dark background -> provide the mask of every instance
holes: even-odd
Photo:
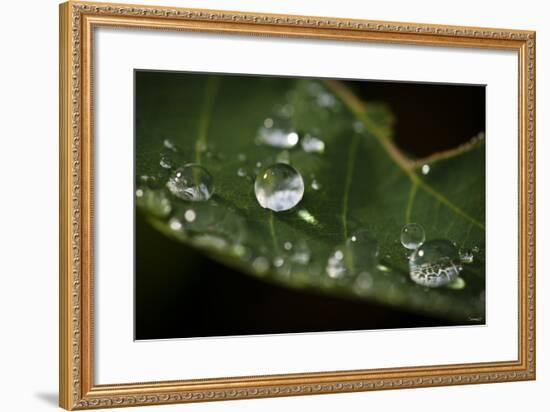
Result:
[[[436,318],[422,316],[371,303],[354,301],[303,291],[297,291],[271,284],[231,269],[212,260],[183,244],[172,241],[151,227],[137,211],[136,216],[135,339],[150,339],[325,331],[434,326],[449,326],[455,323]],[[485,129],[485,86],[476,86],[358,81],[348,82],[365,101],[379,101],[388,104],[395,117],[394,139],[398,146],[412,157],[421,157],[460,145]]]

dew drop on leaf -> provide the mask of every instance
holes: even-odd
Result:
[[[419,224],[415,223],[411,223],[403,226],[400,237],[401,243],[404,247],[408,249],[413,250],[417,249],[425,240],[425,233],[424,228]]]
[[[197,164],[189,164],[175,170],[170,177],[166,185],[167,187],[173,195],[183,200],[196,202],[205,201],[211,198],[214,191],[213,179],[209,172],[203,167]]]
[[[409,262],[410,276],[413,281],[423,286],[430,287],[437,287],[445,285],[451,282],[457,278],[461,270],[459,254],[457,249],[449,240],[431,240],[424,243],[417,249],[413,253]]]
[[[291,166],[283,163],[277,163],[260,172],[256,178],[254,188],[257,201],[264,208],[270,209],[274,211],[283,211],[288,210],[296,206],[302,199],[304,192],[304,184],[303,179],[299,172]]]

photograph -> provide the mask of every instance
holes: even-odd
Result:
[[[486,88],[483,84],[424,83],[365,79],[312,78],[248,74],[134,70],[134,236],[134,340],[148,340],[415,328],[452,327],[485,324]]]

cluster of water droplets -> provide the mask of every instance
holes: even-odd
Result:
[[[474,258],[472,250],[458,249],[454,243],[449,240],[444,239],[426,240],[425,230],[419,223],[410,223],[403,226],[400,238],[401,244],[410,251],[414,251],[408,257],[409,262],[410,276],[413,281],[418,284],[427,287],[438,287],[446,285],[455,289],[460,289],[465,286],[465,282],[459,276],[463,268],[463,264],[468,264],[473,262]]]

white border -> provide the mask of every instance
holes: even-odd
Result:
[[[512,360],[517,358],[518,241],[517,194],[518,69],[517,55],[512,52],[295,39],[262,38],[193,33],[101,28],[95,32],[95,219],[95,306],[94,333],[95,384],[302,372]],[[133,68],[148,69],[397,80],[487,84],[487,310],[488,325],[483,327],[466,327],[353,332],[133,342],[133,83]]]

